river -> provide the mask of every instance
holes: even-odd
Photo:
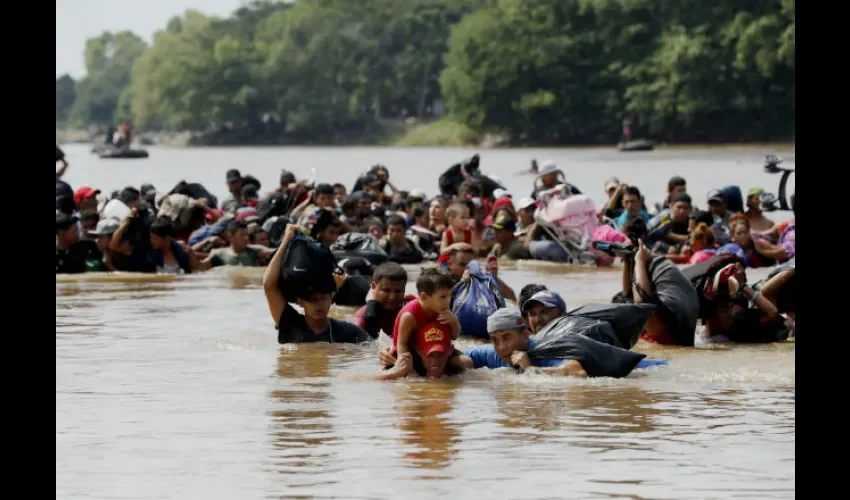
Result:
[[[185,277],[117,275],[56,277],[56,498],[342,498],[346,499],[423,498],[641,498],[668,499],[794,498],[795,492],[795,345],[659,347],[640,342],[635,349],[670,361],[670,366],[639,371],[625,379],[574,380],[482,370],[452,380],[380,382],[363,379],[378,370],[376,344],[357,346],[318,345],[278,346],[261,287],[262,269],[220,269]],[[65,179],[75,187],[86,183],[105,191],[150,182],[164,192],[181,179],[200,182],[223,197],[225,170],[235,167],[260,179],[266,191],[275,186],[281,167],[307,177],[315,167],[319,180],[351,184],[358,174],[377,161],[386,165],[398,187],[435,193],[438,173],[473,150],[364,148],[229,148],[173,149],[151,147],[149,160],[100,160],[83,145],[64,146],[71,165]],[[705,207],[705,192],[721,185],[760,186],[775,193],[778,176],[762,173],[761,158],[771,150],[735,149],[682,149],[626,154],[604,149],[482,150],[482,170],[499,176],[517,197],[527,196],[532,178],[516,174],[533,158],[555,160],[571,180],[600,203],[604,179],[611,174],[640,187],[649,203],[662,198],[670,175],[684,175],[697,206]],[[619,285],[619,269],[598,270],[526,263],[503,268],[502,278],[517,291],[526,283],[541,282],[563,295],[570,309],[585,302],[608,301]],[[767,269],[749,272],[751,282],[767,274]],[[788,213],[771,213],[773,220],[788,218]]]

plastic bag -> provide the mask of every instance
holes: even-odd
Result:
[[[337,289],[333,274],[338,268],[336,260],[329,250],[323,246],[317,241],[299,234],[295,236],[286,248],[279,282],[282,294],[288,302],[294,302],[299,298],[306,298],[313,293],[334,293]]]
[[[631,373],[647,355],[631,351],[598,341],[586,335],[577,319],[591,321],[585,318],[561,317],[551,322],[532,338],[534,342],[528,352],[530,360],[549,360],[554,359],[575,360],[579,362],[590,377],[624,377]],[[596,321],[601,324],[605,322]]]
[[[482,270],[478,261],[471,261],[467,268],[470,272],[470,281],[465,283],[458,283],[454,288],[452,293],[451,306],[452,311],[459,319],[463,334],[479,338],[490,338],[487,329],[487,318],[498,309],[505,307],[505,300],[498,285],[492,275]]]
[[[338,238],[329,248],[337,259],[342,259],[356,257],[361,257],[370,261],[372,265],[377,266],[387,261],[388,256],[375,238],[370,235],[363,233],[346,233]]]
[[[656,308],[654,304],[601,304],[586,304],[567,313],[567,317],[578,317],[598,320],[610,325],[613,333],[613,340],[611,344],[624,349],[631,349],[637,342],[647,322]],[[600,337],[595,340],[603,341]]]
[[[371,282],[363,276],[358,274],[354,274],[347,277],[339,289],[334,297],[334,303],[341,306],[362,306],[366,304],[366,298],[371,288]]]
[[[654,294],[652,302],[662,307],[658,309],[668,328],[670,334],[678,345],[693,346],[696,326],[700,308],[699,297],[693,284],[679,268],[667,258],[662,256],[652,260],[648,267],[648,274],[654,290],[648,291]]]

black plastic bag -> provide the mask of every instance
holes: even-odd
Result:
[[[653,259],[649,264],[648,271],[653,290],[647,292],[653,293],[653,297],[650,302],[660,306],[658,310],[667,325],[670,334],[678,345],[693,346],[696,326],[700,310],[700,302],[698,294],[689,278],[673,263],[664,256]]]
[[[586,304],[567,313],[569,317],[578,317],[598,320],[609,324],[614,334],[614,342],[611,344],[624,349],[631,349],[637,342],[647,322],[656,308],[654,304],[601,304]],[[596,340],[604,341],[597,337]]]
[[[285,216],[273,216],[264,221],[262,228],[269,236],[270,245],[274,248],[278,247],[282,241],[285,231],[287,225],[291,223],[290,219]]]
[[[464,166],[468,174],[474,177],[478,172],[480,161],[480,155],[476,154],[469,158],[464,160],[451,166],[439,177],[438,182],[439,189],[442,194],[452,196],[457,195],[458,188],[465,180],[461,172],[461,166]]]
[[[575,327],[578,323],[574,320],[580,320],[591,321],[585,318],[577,318],[561,317],[550,323],[534,336],[534,345],[528,350],[528,355],[531,360],[550,360],[554,359],[575,360],[579,362],[590,377],[624,377],[631,373],[647,355],[627,350],[594,340]]]
[[[180,193],[197,200],[203,198],[206,200],[206,205],[211,208],[217,208],[217,197],[211,193],[202,185],[198,183],[188,183],[184,181],[180,181],[172,190],[169,194]]]
[[[294,237],[287,247],[285,253],[279,281],[281,291],[287,302],[295,302],[299,298],[306,299],[313,293],[332,293],[337,291],[336,283],[332,274],[338,269],[336,260],[330,251],[319,242],[299,234]]]
[[[373,265],[377,266],[387,261],[388,256],[375,238],[370,235],[363,233],[346,233],[338,238],[329,248],[337,259],[342,259],[356,257],[361,257],[370,261]]]
[[[344,306],[361,306],[366,304],[366,298],[371,288],[371,282],[363,276],[358,274],[348,276],[339,289],[334,297],[334,301],[337,305]]]

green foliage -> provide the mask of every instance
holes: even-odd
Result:
[[[362,0],[298,0],[293,2],[257,1],[220,20],[192,10],[170,20],[149,47],[132,33],[104,34],[88,41],[84,55],[88,74],[74,85],[69,78],[57,79],[57,121],[68,119],[78,124],[103,123],[131,117],[137,126],[218,134],[218,142],[349,142],[382,134],[381,122],[412,116],[430,120],[443,102],[451,117],[415,128],[404,140],[413,143],[479,141],[483,130],[495,131],[517,143],[570,144],[616,142],[624,116],[635,117],[637,134],[664,140],[719,141],[782,139],[794,133],[795,1],[791,0],[688,2],[672,0]]]

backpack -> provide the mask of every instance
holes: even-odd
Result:
[[[299,298],[303,299],[307,298],[313,293],[332,293],[337,291],[336,283],[333,276],[334,271],[338,269],[337,262],[330,250],[314,239],[301,235],[296,235],[286,248],[279,282],[280,290],[288,302],[294,302]]]

